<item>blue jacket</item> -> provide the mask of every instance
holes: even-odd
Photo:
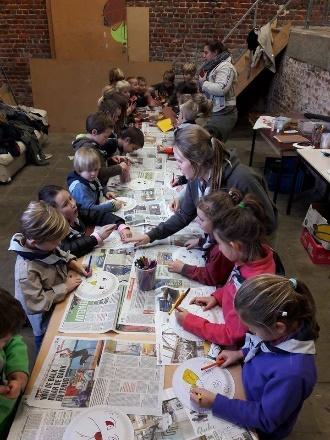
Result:
[[[101,184],[97,178],[94,182],[89,182],[74,171],[69,174],[67,179],[67,183],[69,191],[77,203],[79,208],[88,209],[94,209],[95,211],[108,212],[112,212],[116,210],[114,203],[112,202],[100,205],[100,199],[102,195],[103,191]]]
[[[311,394],[317,379],[315,361],[315,346],[312,340],[302,340],[297,336],[273,347],[260,341],[254,345],[255,348],[249,351],[247,343],[258,338],[247,333],[246,345],[242,348],[245,358],[242,375],[247,400],[229,399],[218,394],[212,408],[213,414],[241,426],[251,429],[256,429],[261,439],[268,439],[277,440],[287,437],[292,430],[305,399]]]

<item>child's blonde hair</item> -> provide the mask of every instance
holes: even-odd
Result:
[[[195,174],[195,178],[199,176],[204,170],[211,170],[211,190],[213,191],[218,190],[221,186],[223,168],[225,159],[229,157],[229,153],[225,149],[222,143],[217,139],[211,136],[206,130],[199,126],[191,124],[183,127],[176,130],[174,135],[175,145],[180,151],[184,157],[190,161]]]
[[[121,80],[117,82],[115,86],[115,91],[119,93],[123,93],[125,91],[129,91],[131,88],[131,86],[129,82],[125,80]]]
[[[84,147],[79,148],[75,153],[74,160],[74,170],[79,174],[84,171],[92,171],[101,168],[101,162],[99,154],[94,148],[88,147]]]
[[[182,70],[183,74],[191,74],[189,75],[195,76],[197,71],[195,64],[191,63],[184,63],[182,67]]]
[[[189,122],[189,121],[193,122],[197,118],[198,112],[198,105],[191,99],[180,105],[180,110],[183,120]]]
[[[69,232],[69,225],[62,213],[52,206],[49,205],[43,201],[35,202],[37,201],[32,201],[22,215],[21,220],[21,231],[26,238],[35,240],[38,243],[42,243],[47,241],[62,240]]]
[[[120,68],[116,67],[117,68],[112,68],[109,72],[109,83],[110,85],[114,84],[118,81],[122,80],[126,77],[125,76],[123,72]]]
[[[314,300],[311,293],[308,288],[303,282],[293,279],[289,279],[282,276],[266,274],[257,276],[249,279],[244,282],[236,294],[234,302],[235,308],[244,322],[248,324],[263,327],[269,329],[278,321],[285,323],[289,331],[292,331],[294,326],[300,326],[304,321],[310,326],[314,339],[317,339],[319,332],[319,326],[316,320],[316,309]]]
[[[198,113],[203,116],[209,116],[212,110],[213,106],[213,105],[212,101],[207,98],[206,97],[205,95],[201,93],[196,93],[193,98],[194,100],[198,106]]]

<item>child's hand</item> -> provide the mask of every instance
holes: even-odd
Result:
[[[220,352],[216,359],[216,360],[225,359],[225,361],[221,366],[221,368],[225,368],[238,362],[243,359],[243,352],[240,350],[230,351],[232,350],[225,350]]]
[[[117,156],[113,156],[112,155],[111,160],[114,164],[119,164],[120,162],[120,156],[116,155]]]
[[[132,232],[129,227],[125,227],[127,228],[123,229],[119,232],[121,240],[124,242],[129,239],[132,238],[133,235]]]
[[[20,381],[16,380],[13,379],[8,382],[9,391],[6,395],[7,398],[11,399],[15,399],[19,397],[22,391],[22,385]]]
[[[175,198],[170,202],[169,207],[172,212],[176,212],[179,208],[180,204],[179,199]]]
[[[69,269],[70,269],[75,272],[84,276],[87,277],[91,276],[92,272],[91,269],[88,273],[87,270],[86,272],[87,266],[84,265],[76,260],[71,260],[69,264],[68,265]]]
[[[184,264],[182,261],[178,260],[173,260],[175,261],[170,261],[168,265],[168,270],[171,272],[177,273],[181,273],[183,268]]]
[[[4,395],[7,396],[8,392],[9,394],[10,389],[8,385],[0,385],[0,395]]]
[[[112,201],[116,211],[121,209],[121,208],[125,206],[125,202],[118,200],[114,200]]]
[[[76,289],[80,284],[82,280],[79,274],[73,271],[69,271],[68,274],[68,276],[65,282],[66,287],[67,289],[67,293],[69,293]]]
[[[184,245],[188,250],[190,249],[197,248],[199,244],[199,238],[195,238],[197,239],[191,239],[187,241]]]
[[[203,310],[206,311],[216,306],[217,305],[217,301],[215,297],[214,296],[210,296],[208,297],[197,297],[193,298],[190,302],[190,304],[195,304],[200,306],[203,307]]]
[[[22,372],[13,372],[15,373],[11,373],[8,377],[8,385],[9,391],[6,395],[7,398],[11,399],[15,399],[19,397],[20,395],[24,390],[27,384],[28,379],[28,375],[26,373]]]
[[[108,200],[110,200],[116,198],[116,194],[112,192],[107,192],[105,196]]]
[[[137,234],[135,235],[134,235],[130,238],[124,239],[123,242],[128,243],[132,242],[135,243],[136,246],[146,245],[146,244],[150,243],[150,239],[148,235],[146,234]]]
[[[216,397],[216,394],[202,388],[194,387],[192,387],[190,391],[190,399],[196,403],[200,406],[204,408],[211,408]]]
[[[113,224],[108,224],[110,225],[106,225],[100,228],[99,233],[100,237],[101,235],[102,240],[104,240],[109,237],[110,234],[116,229],[117,225]]]
[[[182,326],[185,319],[189,313],[187,310],[180,307],[177,307],[175,310],[175,315],[178,323]]]

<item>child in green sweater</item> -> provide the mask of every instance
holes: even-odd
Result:
[[[29,371],[28,366],[28,359],[27,348],[21,336],[16,334],[19,329],[25,322],[25,314],[20,303],[8,292],[0,288],[0,439],[5,438],[11,421],[17,400],[24,390],[27,384]]]

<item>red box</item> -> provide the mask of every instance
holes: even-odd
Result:
[[[323,248],[322,245],[317,243],[313,237],[306,228],[303,228],[300,239],[303,246],[307,251],[311,259],[314,264],[330,264],[330,251]]]

